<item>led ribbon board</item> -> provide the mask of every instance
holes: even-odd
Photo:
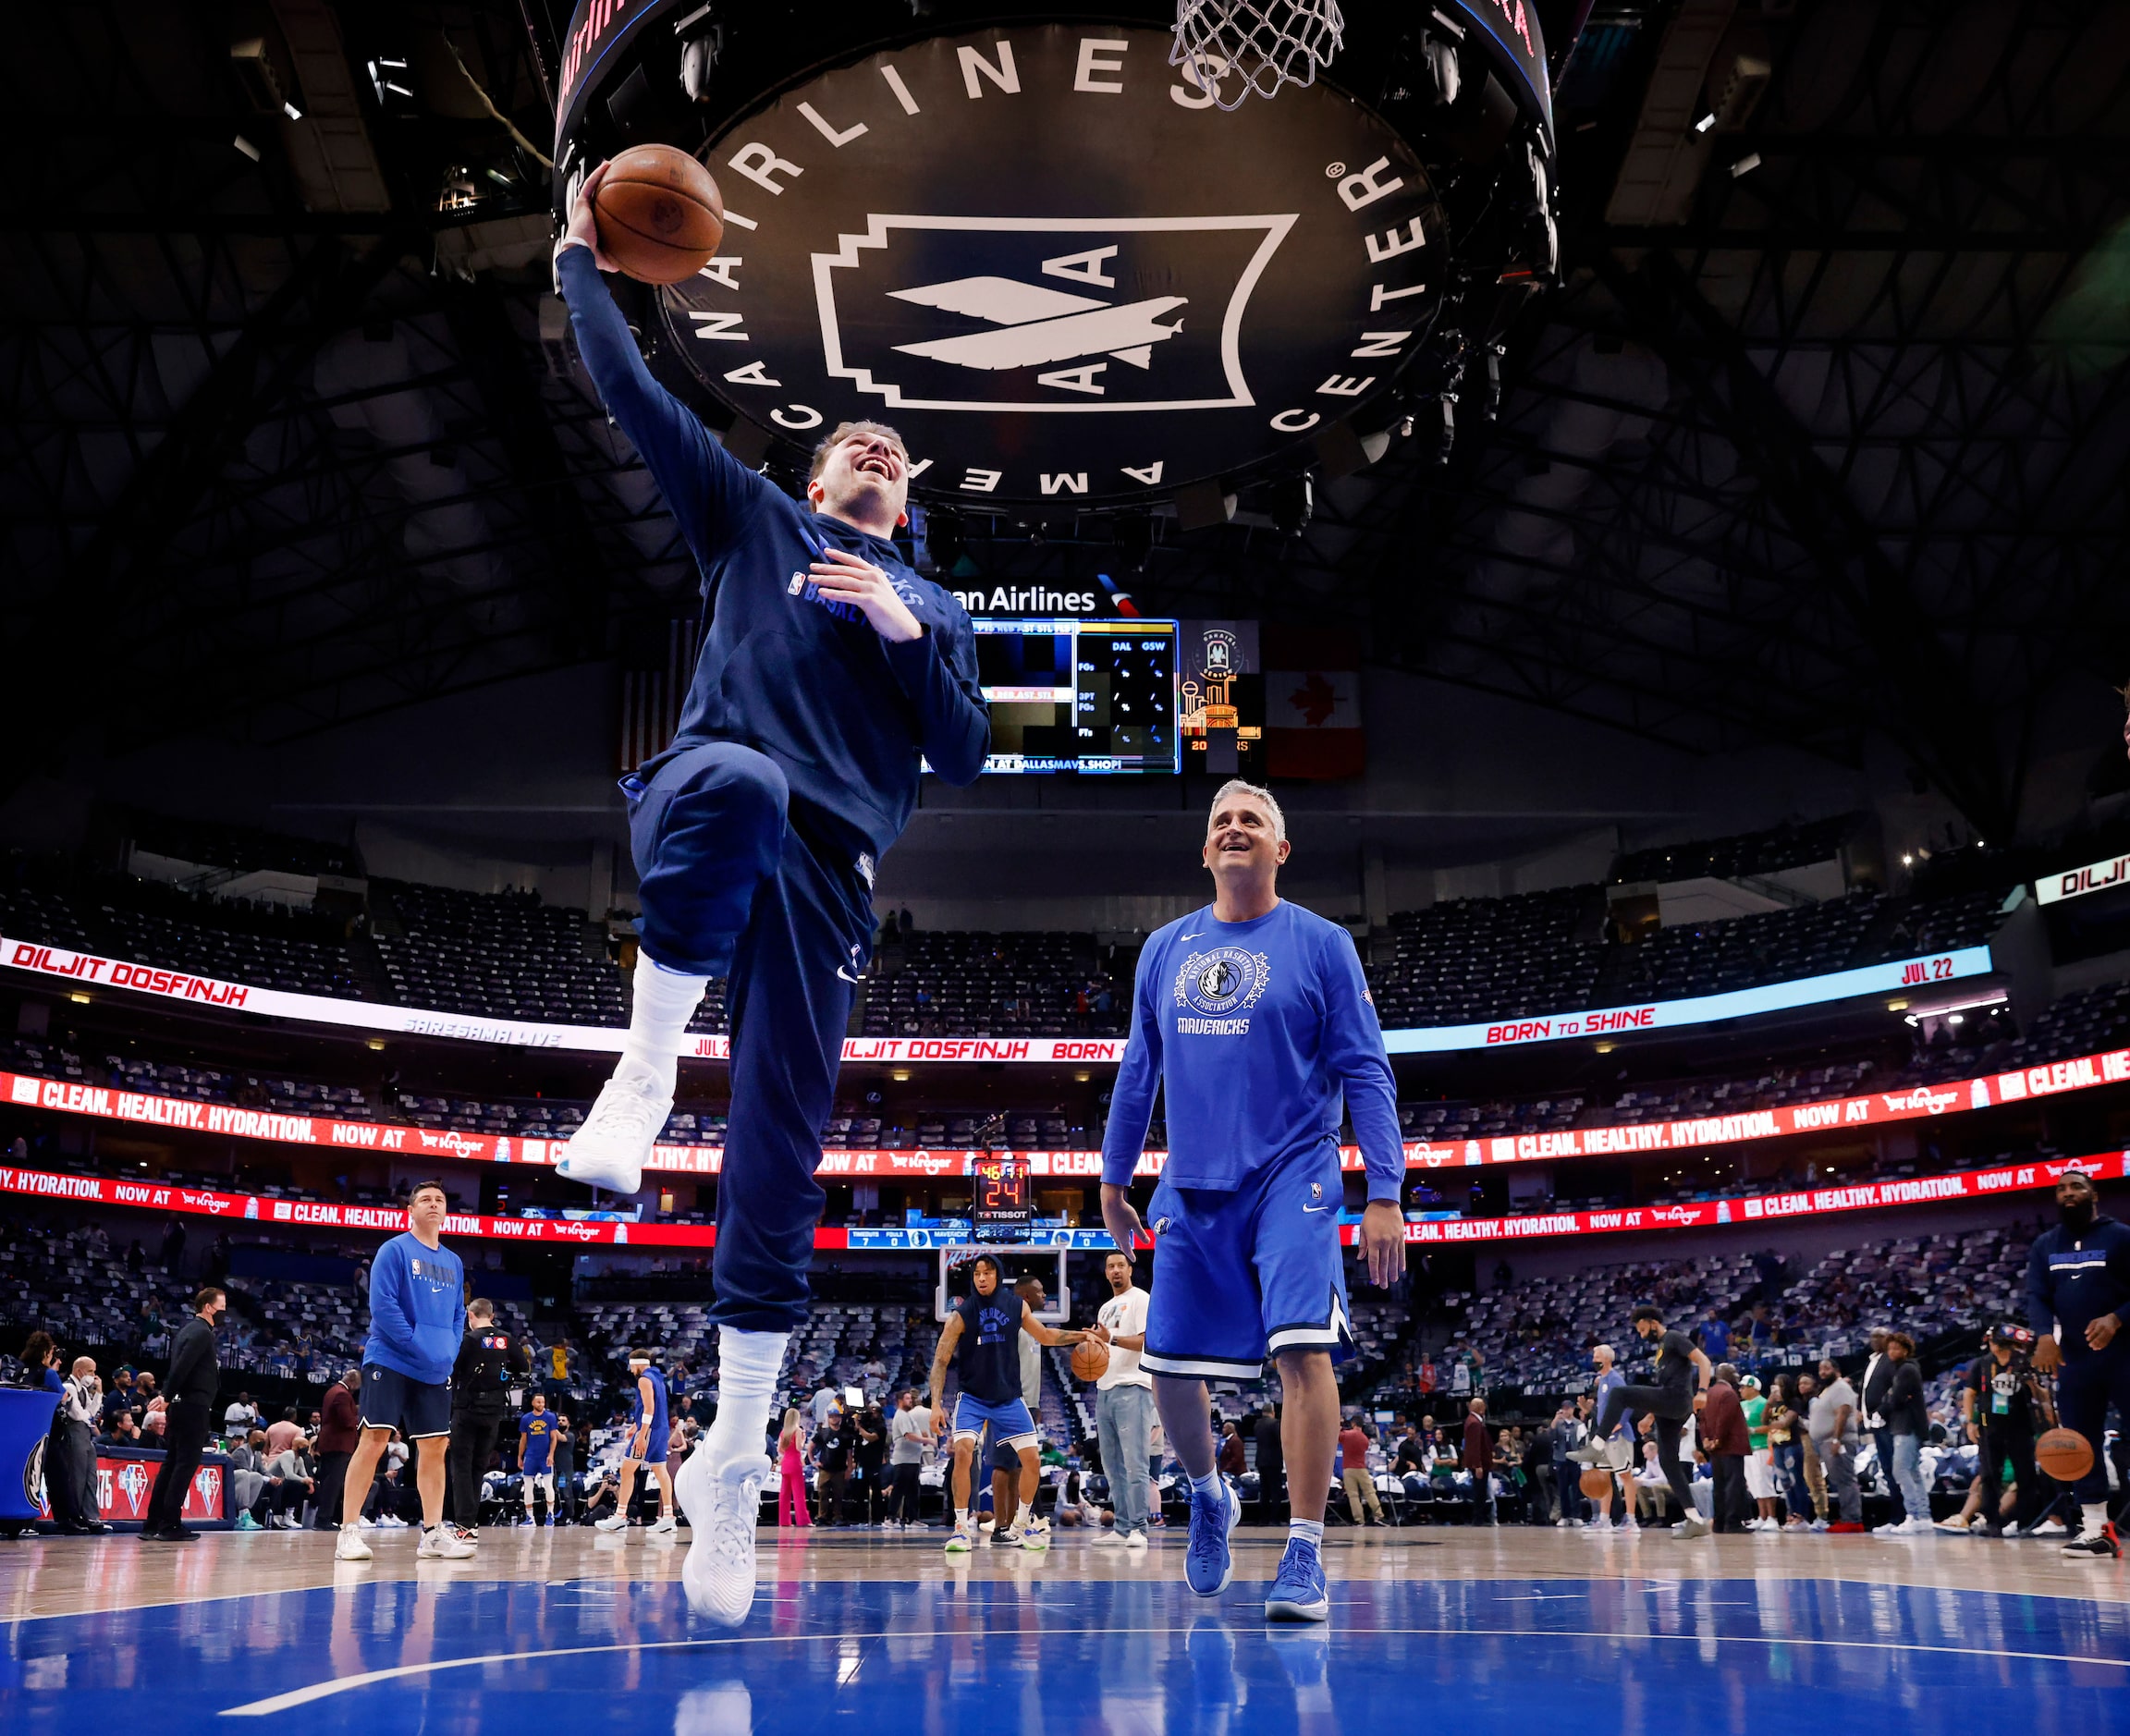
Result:
[[[1983,1170],[1656,1206],[1535,1214],[1491,1219],[1436,1219],[1405,1225],[1407,1243],[1482,1243],[1609,1233],[1667,1231],[1755,1224],[1868,1209],[1935,1204],[2048,1189],[2074,1168],[2099,1180],[2130,1175],[2130,1152],[2113,1152],[2030,1162]],[[148,1182],[0,1167],[0,1192],[84,1205],[105,1205],[286,1226],[396,1233],[407,1228],[403,1210],[234,1193]],[[620,1245],[662,1249],[715,1247],[716,1226],[507,1216],[448,1214],[442,1232],[447,1237],[581,1246]],[[973,1238],[966,1229],[817,1227],[814,1235],[816,1249],[907,1251],[968,1245]],[[1028,1233],[1026,1247],[1096,1250],[1114,1245],[1106,1229],[1034,1227]],[[1359,1227],[1349,1223],[1340,1232],[1345,1245],[1358,1245]]]
[[[1581,1037],[1614,1036],[1775,1012],[1876,994],[1917,989],[1992,971],[1989,947],[1982,946],[1713,995],[1636,1005],[1453,1026],[1389,1030],[1384,1033],[1387,1051],[1392,1055],[1508,1047]]]
[[[410,1036],[586,1052],[619,1053],[627,1033],[618,1027],[574,1026],[452,1013],[260,987],[0,936],[0,963],[52,979],[55,987],[126,989],[168,1001]],[[1464,1026],[1393,1029],[1383,1033],[1390,1055],[1505,1047],[1557,1040],[1682,1027],[1921,986],[1989,972],[1992,967],[1987,946],[1708,996]],[[844,1064],[905,1064],[987,1062],[1116,1065],[1126,1045],[1119,1038],[949,1037],[849,1037],[842,1045]],[[698,1034],[689,1039],[682,1059],[728,1060],[728,1038]]]

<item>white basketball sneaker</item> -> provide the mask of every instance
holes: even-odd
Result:
[[[417,1551],[418,1559],[470,1559],[476,1552],[474,1546],[458,1534],[454,1528],[447,1524],[440,1523],[424,1531]]]
[[[682,1566],[682,1585],[692,1610],[724,1626],[739,1626],[750,1611],[755,1590],[755,1537],[761,1490],[772,1466],[766,1457],[758,1453],[713,1468],[706,1449],[697,1450],[683,1464],[674,1482],[676,1498],[689,1523],[693,1540]]]
[[[373,1559],[373,1552],[356,1527],[344,1525],[337,1534],[334,1559],[345,1561],[366,1561]]]
[[[565,1179],[630,1195],[641,1190],[643,1170],[674,1105],[672,1094],[632,1067],[623,1067],[605,1084],[589,1116],[566,1144],[556,1171]]]

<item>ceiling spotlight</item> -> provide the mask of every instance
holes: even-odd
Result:
[[[1717,116],[1712,112],[1706,115],[1695,123],[1694,129],[1697,134],[1706,134],[1716,125]]]
[[[1904,866],[1908,867],[1913,866],[1916,859],[1913,853],[1904,853],[1901,860]]]
[[[1269,512],[1275,530],[1283,536],[1295,536],[1309,524],[1314,513],[1314,489],[1312,477],[1305,472],[1297,476],[1280,480],[1267,487]]]
[[[233,139],[232,142],[235,149],[255,164],[261,160],[261,153],[258,147],[241,134],[237,134]]]
[[[966,528],[960,514],[944,507],[927,508],[924,528],[924,543],[935,571],[940,574],[949,574],[966,554]]]
[[[1145,568],[1155,541],[1155,527],[1151,515],[1144,512],[1128,512],[1118,516],[1112,522],[1111,534],[1119,563],[1127,572],[1136,572]]]
[[[1734,178],[1741,177],[1759,166],[1762,160],[1758,153],[1750,153],[1731,165],[1730,174]]]

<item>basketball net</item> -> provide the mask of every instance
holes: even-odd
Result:
[[[1307,87],[1341,45],[1343,20],[1336,0],[1180,0],[1169,64],[1185,68],[1188,78],[1223,111],[1233,111],[1254,92],[1268,99],[1286,82]]]

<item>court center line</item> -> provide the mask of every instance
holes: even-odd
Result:
[[[895,1630],[856,1633],[759,1634],[509,1652],[400,1666],[328,1681],[224,1710],[223,1717],[266,1717],[371,1685],[450,1669],[580,1656],[753,1644],[814,1644],[844,1640],[941,1640],[970,1635],[966,1627],[948,1630]],[[1990,1657],[2046,1663],[2095,1665],[2130,1670],[2130,1659],[1878,1640],[1695,1632],[1672,1634],[1601,1631],[1398,1626],[1367,1628],[1369,1636],[1438,1636],[1610,1640],[1627,1643],[1672,1641],[1705,1642]],[[1105,1629],[1078,1631],[1122,1636],[1190,1634],[1199,1624]],[[1019,1630],[999,1629],[978,1632],[1014,1638]]]

